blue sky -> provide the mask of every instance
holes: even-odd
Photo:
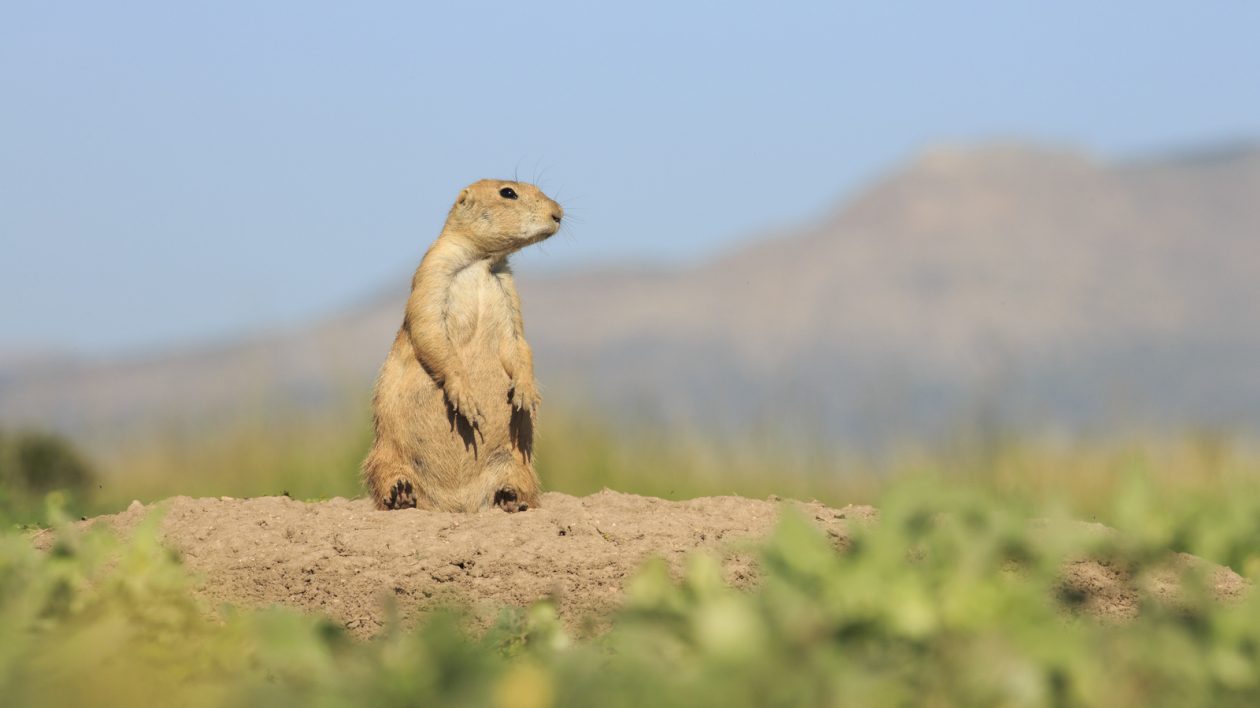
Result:
[[[1115,157],[1260,135],[1260,5],[1245,2],[657,3],[321,3],[13,2],[0,9],[0,350],[119,353],[301,322],[405,280],[438,231],[449,203],[465,183],[488,176],[535,178],[575,216],[568,235],[517,261],[521,274],[602,263],[686,263],[777,227],[804,223],[930,144],[1014,139],[1076,147]]]

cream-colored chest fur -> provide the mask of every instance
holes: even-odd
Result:
[[[447,331],[452,343],[461,349],[468,347],[480,348],[487,347],[489,351],[496,351],[499,344],[515,336],[512,303],[507,290],[512,285],[500,276],[488,261],[479,261],[460,271],[452,280],[448,296],[446,317]],[[466,362],[475,366],[478,362]]]

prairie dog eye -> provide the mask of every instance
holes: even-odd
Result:
[[[503,187],[499,192],[500,196],[504,198],[514,200],[518,198],[517,194],[512,188],[508,187]]]

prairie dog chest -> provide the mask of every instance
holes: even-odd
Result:
[[[447,321],[448,334],[454,342],[465,343],[476,338],[496,340],[513,334],[514,312],[508,289],[512,287],[510,280],[501,277],[487,263],[481,262],[465,268],[453,278],[448,296]]]

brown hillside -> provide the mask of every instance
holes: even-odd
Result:
[[[866,439],[903,428],[935,430],[982,404],[1008,421],[1089,426],[1124,420],[1134,422],[1260,424],[1260,310],[1247,306],[1260,300],[1260,152],[1240,150],[1210,157],[1109,165],[1077,153],[999,147],[932,151],[890,175],[813,227],[767,240],[690,269],[662,272],[604,270],[549,277],[520,275],[526,320],[549,405],[585,401],[707,425],[765,420]],[[27,421],[80,430],[225,414],[276,401],[318,407],[342,396],[363,396],[400,320],[405,276],[384,297],[313,326],[265,337],[136,359],[0,369],[0,422]]]

